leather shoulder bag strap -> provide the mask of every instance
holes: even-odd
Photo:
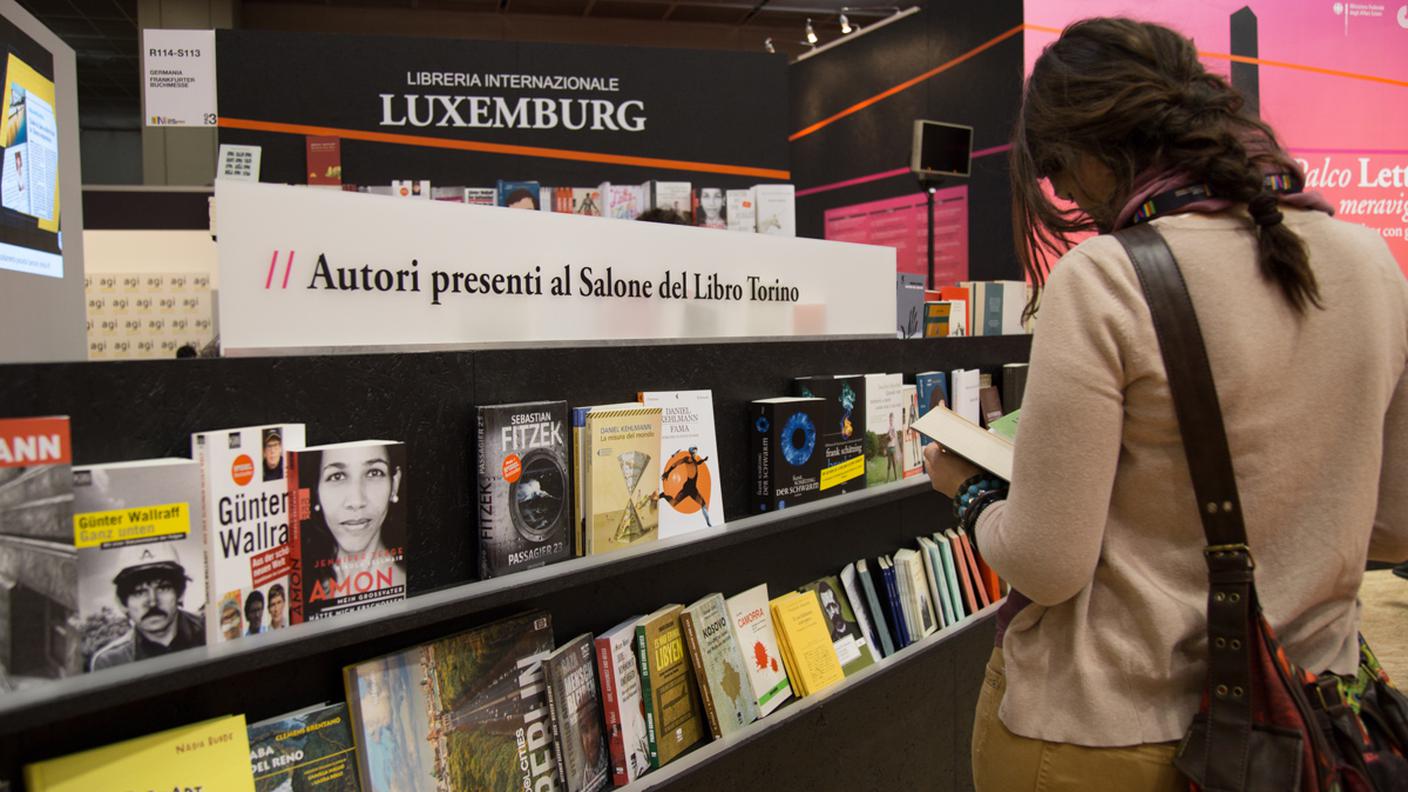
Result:
[[[1129,255],[1149,307],[1160,346],[1207,543],[1204,553],[1209,569],[1210,588],[1208,601],[1209,701],[1208,766],[1204,777],[1207,790],[1241,790],[1245,779],[1252,723],[1251,682],[1251,650],[1256,609],[1252,558],[1247,542],[1229,447],[1207,353],[1186,283],[1167,243],[1151,224],[1138,224],[1114,234]]]

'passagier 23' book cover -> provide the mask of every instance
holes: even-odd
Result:
[[[569,428],[567,406],[562,400],[477,407],[478,447],[478,474],[477,497],[480,536],[479,577],[486,578],[537,567],[572,557],[570,536],[571,504],[567,433]]]

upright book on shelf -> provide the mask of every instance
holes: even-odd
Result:
[[[868,486],[874,486],[902,479],[905,475],[904,451],[906,410],[908,406],[904,397],[902,375],[877,373],[865,375],[865,391],[867,395],[865,406],[865,476]]]
[[[911,634],[917,640],[936,632],[939,627],[928,587],[922,559],[917,551],[911,548],[903,548],[894,555],[896,571],[905,600],[903,604],[910,615]]]
[[[83,670],[78,635],[68,624],[77,609],[78,580],[77,567],[73,562],[74,544],[72,453],[69,420],[65,417],[0,419],[0,504],[0,573],[5,590],[27,590],[32,596],[6,595],[7,610],[0,622],[0,695],[38,681],[77,674]]]
[[[62,757],[29,764],[24,768],[25,786],[28,792],[100,792],[216,790],[220,792],[255,792],[254,780],[250,770],[250,752],[244,715],[237,715],[212,719]]]
[[[760,584],[727,599],[725,604],[730,620],[730,627],[744,657],[751,689],[756,701],[759,717],[764,717],[774,711],[792,695],[788,674],[781,657],[773,624],[766,584]]]
[[[650,770],[649,745],[638,660],[635,651],[635,628],[644,616],[638,615],[629,618],[598,636],[594,641],[601,687],[603,713],[611,762],[612,781],[614,786],[624,786]]]
[[[289,496],[283,452],[304,448],[305,427],[302,423],[254,426],[197,433],[192,436],[192,456],[201,464],[208,582],[206,641],[212,644],[282,628],[289,623],[285,609],[290,595]],[[277,610],[269,607],[271,598],[280,604]]]
[[[790,184],[756,185],[753,189],[753,196],[756,203],[757,233],[790,237],[796,236],[795,186]]]
[[[543,662],[549,706],[551,711],[556,759],[565,792],[594,792],[606,786],[610,775],[607,745],[602,730],[602,712],[595,671],[593,637],[589,632],[573,639],[547,656]]]
[[[815,500],[821,496],[821,476],[824,461],[819,427],[823,425],[825,402],[818,398],[793,397],[754,400],[750,405],[750,446],[754,467],[752,512],[759,513],[774,511]]]
[[[685,182],[651,181],[642,186],[643,191],[648,191],[650,208],[661,209],[666,209],[677,212],[686,220],[692,220],[692,196],[691,183]]]
[[[877,657],[859,624],[856,612],[852,610],[841,583],[837,576],[831,575],[805,584],[798,591],[815,592],[825,619],[825,624],[836,654],[845,675],[849,676],[873,664]]]
[[[866,559],[859,559],[852,565],[848,565],[842,572],[842,581],[849,595],[853,584],[848,581],[848,573],[859,583],[864,595],[864,606],[856,607],[856,598],[852,596],[852,606],[859,616],[863,609],[868,613],[870,626],[880,641],[883,656],[888,657],[896,651],[895,639],[889,627],[888,620],[882,607],[881,601],[870,570],[870,562]]]
[[[688,391],[647,391],[639,394],[644,406],[661,408],[661,441],[658,457],[661,461],[659,501],[659,538],[664,539],[724,523],[723,481],[716,439],[712,393],[708,390]]]
[[[342,183],[342,175],[340,138],[328,136],[318,136],[310,135],[305,138],[306,146],[307,184],[311,186],[329,186],[340,187]]]
[[[696,676],[687,653],[679,621],[682,606],[674,604],[664,606],[640,621],[636,627],[636,650],[640,669],[652,768],[662,767],[699,741],[703,735],[702,719],[697,707]]]
[[[912,384],[902,384],[900,394],[904,420],[900,440],[902,448],[903,474],[905,478],[920,476],[924,473],[919,431],[912,427],[919,415],[919,406],[916,386]]]
[[[73,467],[73,528],[78,566],[78,614],[81,624],[84,670],[99,670],[206,644],[206,580],[200,465],[191,459],[168,458]]]
[[[583,449],[581,457],[582,471],[584,529],[587,554],[602,554],[658,539],[659,518],[661,408],[630,405],[619,408],[593,409],[585,415]]]
[[[402,651],[345,667],[344,680],[364,792],[441,792],[445,790],[560,789],[541,663],[542,657],[553,648],[551,617],[546,612],[533,611]]]
[[[714,593],[703,598],[680,611],[681,629],[686,639],[711,733],[716,739],[733,733],[758,718],[757,704],[745,665],[745,660],[730,625],[730,618],[722,594]]]
[[[477,419],[479,559],[479,574],[482,579],[534,568],[572,557],[571,500],[567,404],[561,400],[476,407]]]
[[[360,792],[357,772],[355,751],[347,705],[343,702],[321,704],[250,725],[248,729],[250,767],[254,775],[255,792]]]
[[[826,495],[856,491],[865,488],[867,482],[865,474],[866,402],[866,378],[861,375],[823,375],[794,378],[793,388],[797,396],[821,398],[824,404],[819,428],[823,461],[819,489]]]
[[[502,207],[537,210],[541,207],[540,184],[536,181],[519,181],[497,180],[497,205]]]
[[[832,644],[826,621],[815,592],[789,592],[774,599],[770,604],[782,651],[790,660],[788,668],[794,687],[801,697],[821,692],[844,679],[845,674]]]
[[[757,213],[752,190],[748,189],[726,190],[726,225],[728,230],[755,233],[757,229]]]
[[[290,520],[289,613],[292,624],[325,618],[406,597],[408,573],[408,493],[406,449],[401,442],[370,440],[307,447],[286,452]]]

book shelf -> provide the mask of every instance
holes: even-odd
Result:
[[[465,629],[529,608],[550,611],[559,642],[671,602],[687,603],[713,590],[731,594],[764,580],[775,593],[837,571],[847,562],[888,552],[951,523],[950,509],[921,477],[763,515],[747,516],[748,471],[745,408],[748,400],[787,393],[792,377],[818,373],[947,370],[961,366],[991,370],[1029,356],[1029,336],[908,341],[884,339],[594,346],[363,355],[0,366],[0,415],[68,414],[78,464],[188,453],[191,431],[271,421],[305,421],[311,443],[379,437],[408,444],[413,564],[409,600],[330,620],[189,651],[0,696],[0,780],[18,781],[22,764],[222,714],[244,712],[252,722],[315,702],[342,699],[341,668],[351,663]],[[713,388],[727,522],[714,529],[605,556],[579,559],[487,581],[469,582],[474,564],[473,405],[546,398],[584,404],[626,400],[637,390]],[[715,789],[773,776],[773,788],[800,788],[802,778],[818,779],[813,788],[872,786],[970,788],[966,740],[993,633],[990,610],[927,639],[822,695],[796,702],[726,741],[707,744],[631,788]]]

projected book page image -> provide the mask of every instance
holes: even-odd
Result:
[[[61,278],[63,273],[59,224],[58,165],[59,154],[52,58],[49,53],[7,22],[0,26],[0,37],[8,39],[0,107],[4,112],[0,136],[0,232],[0,268]]]

